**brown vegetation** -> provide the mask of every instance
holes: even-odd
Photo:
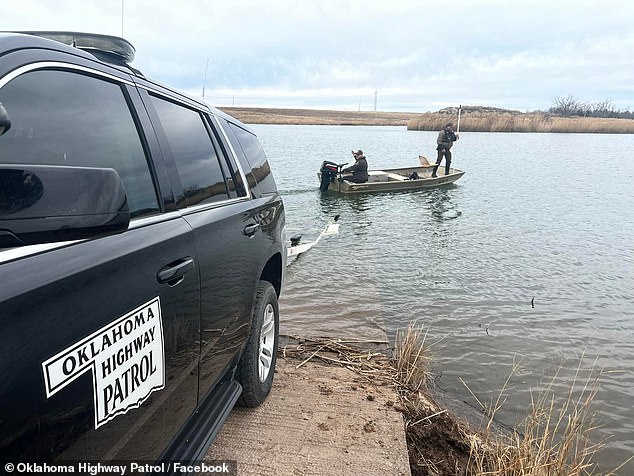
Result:
[[[578,368],[575,378],[570,384],[567,399],[560,404],[555,403],[553,386],[557,379],[557,375],[533,398],[527,415],[517,432],[510,434],[500,434],[490,430],[496,413],[501,407],[501,391],[497,401],[489,410],[490,417],[485,430],[469,436],[470,448],[470,465],[475,475],[508,476],[519,475],[546,476],[583,476],[593,474],[616,474],[598,472],[593,461],[595,454],[603,447],[604,441],[596,438],[595,430],[597,429],[593,401],[598,390],[598,378],[602,373],[590,369],[586,377],[581,377],[582,369]]]
[[[411,130],[439,131],[448,121],[457,125],[457,108],[449,108],[436,112],[429,112],[424,114],[400,112],[343,111],[299,109],[252,108],[246,107],[222,107],[221,110],[248,124],[334,125],[404,126]],[[588,117],[568,117],[542,112],[523,113],[499,108],[467,106],[462,108],[461,114],[460,131],[465,132],[530,132],[573,133],[634,133],[634,120],[630,119]]]
[[[522,476],[581,476],[603,473],[598,472],[593,461],[594,455],[603,447],[603,440],[594,441],[596,426],[593,401],[598,389],[598,377],[602,374],[591,369],[582,377],[584,370],[578,367],[575,378],[569,387],[568,398],[560,405],[556,404],[553,390],[557,375],[534,398],[524,421],[517,431],[505,432],[496,430],[493,419],[504,403],[504,394],[512,373],[508,378],[496,401],[488,408],[483,407],[489,416],[486,426],[474,429],[464,421],[453,417],[442,410],[419,389],[415,391],[409,383],[401,388],[403,399],[407,402],[408,440],[411,467],[413,475]],[[420,328],[411,326],[400,340],[407,343],[407,352],[396,352],[397,361],[405,358],[408,366],[423,366],[416,371],[412,370],[408,374],[419,373],[426,382],[429,362],[417,357],[428,354],[428,345]],[[440,456],[428,442],[432,436],[443,443],[445,454]],[[421,421],[426,421],[427,430],[416,427]]]
[[[325,110],[297,109],[256,108],[244,107],[222,107],[221,110],[247,124],[282,124],[305,125],[360,125],[383,126],[406,126],[409,120],[416,118],[419,114],[399,112],[339,111]]]
[[[461,113],[460,132],[532,132],[567,133],[634,133],[634,120],[628,119],[581,117],[565,117],[541,112],[523,113],[515,111],[491,108],[471,107],[463,107]],[[453,122],[457,128],[457,108],[449,108],[438,112],[422,114],[407,123],[408,130],[439,130],[444,127],[447,122]]]

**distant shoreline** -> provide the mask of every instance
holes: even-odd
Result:
[[[399,112],[349,111],[301,109],[254,108],[248,107],[220,107],[219,109],[247,124],[312,125],[399,126],[406,126],[409,130],[438,131],[448,122],[453,122],[455,127],[458,118],[456,108],[436,112],[418,113]],[[634,134],[634,119],[595,118],[583,117],[566,117],[540,112],[523,113],[509,110],[492,110],[488,108],[469,107],[462,110],[460,131],[465,132],[523,132],[580,133]]]
[[[247,124],[276,124],[299,125],[359,125],[382,126],[407,126],[407,122],[420,116],[418,113],[397,112],[343,111],[332,110],[298,109],[256,108],[246,107],[219,107],[219,109]]]

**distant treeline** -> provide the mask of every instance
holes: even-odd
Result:
[[[553,100],[553,105],[549,108],[547,112],[566,117],[576,116],[580,117],[611,118],[634,119],[634,112],[627,110],[622,110],[615,107],[611,100],[608,99],[597,103],[593,103],[581,100],[571,95],[564,97],[558,97]]]

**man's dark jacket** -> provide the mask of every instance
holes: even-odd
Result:
[[[356,159],[355,164],[347,168],[342,171],[344,173],[352,172],[352,181],[359,183],[366,182],[368,179],[368,165],[365,156],[361,156]]]

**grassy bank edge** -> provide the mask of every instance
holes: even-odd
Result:
[[[411,473],[415,476],[431,475],[506,476],[524,475],[549,476],[611,475],[615,472],[600,473],[592,460],[605,444],[594,435],[596,428],[593,400],[598,388],[596,375],[571,384],[570,395],[577,394],[576,398],[570,397],[562,406],[555,405],[552,390],[552,382],[544,386],[536,397],[521,427],[516,430],[502,431],[492,423],[501,404],[499,400],[485,411],[484,425],[476,427],[464,418],[449,411],[435,401],[429,387],[433,354],[426,340],[427,334],[421,326],[410,325],[408,329],[398,332],[392,356],[386,355],[385,347],[389,343],[354,339],[297,339],[297,344],[286,345],[280,350],[286,358],[294,358],[304,364],[313,358],[332,365],[343,365],[374,384],[392,386],[397,390],[400,400],[393,408],[402,413],[405,421]]]

